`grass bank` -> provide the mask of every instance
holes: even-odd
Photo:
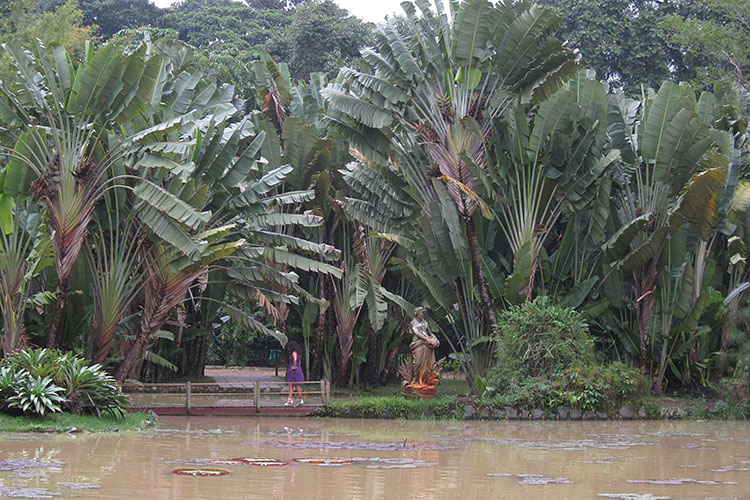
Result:
[[[98,417],[90,415],[75,415],[67,413],[54,413],[43,417],[35,416],[12,416],[0,413],[0,432],[69,432],[73,431],[104,432],[135,430],[140,430],[155,423],[154,416],[144,413],[136,413],[126,414],[123,418],[107,417]]]
[[[750,405],[731,405],[719,398],[700,396],[691,397],[663,396],[647,396],[636,406],[621,412],[619,407],[609,413],[589,412],[567,408],[543,411],[537,408],[510,407],[494,398],[478,399],[469,393],[465,379],[443,379],[438,390],[439,397],[429,400],[405,398],[401,386],[395,383],[372,389],[350,388],[333,388],[331,402],[327,408],[317,409],[315,416],[347,418],[416,419],[499,420],[541,420],[647,419],[656,420],[750,420]]]

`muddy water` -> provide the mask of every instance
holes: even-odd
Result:
[[[241,499],[253,498],[316,499],[459,499],[490,498],[543,500],[548,499],[750,499],[750,424],[735,422],[479,422],[475,423],[314,419],[231,418],[162,418],[162,426],[153,432],[112,434],[32,435],[0,434],[0,497],[107,499]],[[256,466],[241,464],[209,464],[213,461],[238,457],[259,457],[291,462],[284,466]],[[174,469],[221,468],[230,474],[218,477],[192,477],[173,474]],[[295,462],[294,458],[353,458],[353,464],[321,465]]]

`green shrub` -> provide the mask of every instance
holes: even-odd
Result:
[[[593,339],[589,334],[587,323],[578,312],[572,309],[552,304],[548,297],[542,296],[518,306],[513,306],[502,314],[498,322],[499,344],[496,359],[501,370],[525,377],[535,377],[579,363],[587,364],[593,361]]]
[[[455,419],[463,417],[463,412],[458,401],[451,397],[443,397],[423,400],[417,399],[409,399],[399,396],[392,397],[374,397],[358,399],[353,401],[333,402],[327,407],[317,411],[316,415],[321,416],[347,418],[414,419]]]
[[[605,366],[596,364],[590,365],[581,365],[565,370],[555,382],[556,396],[560,406],[566,406],[584,411],[610,411],[615,410],[625,404],[636,406],[640,404],[642,397],[647,392],[647,382],[637,368],[629,367],[618,361]]]
[[[127,404],[127,399],[113,378],[101,369],[99,365],[89,365],[87,361],[71,353],[61,354],[58,350],[40,349],[31,349],[17,352],[0,362],[0,396],[5,403],[5,408],[17,408],[25,412],[42,414],[46,411],[55,411],[62,410],[72,413],[93,413],[99,415],[106,413],[121,417]]]
[[[582,316],[574,310],[551,303],[548,297],[538,297],[533,301],[512,307],[500,316],[498,323],[498,350],[496,354],[496,365],[492,368],[487,391],[486,404],[498,408],[507,406],[526,409],[540,408],[551,414],[560,406],[584,411],[612,411],[625,404],[638,405],[649,386],[638,370],[617,362],[604,366],[596,360],[593,349],[594,341]]]

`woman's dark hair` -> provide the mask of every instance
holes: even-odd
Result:
[[[292,354],[291,353],[296,351],[300,356],[302,353],[302,349],[298,342],[297,342],[293,340],[287,343],[287,352],[290,356]]]

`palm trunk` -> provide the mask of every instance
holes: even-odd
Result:
[[[472,261],[472,266],[477,278],[483,308],[487,313],[493,331],[497,328],[497,322],[495,312],[492,305],[483,270],[483,263],[481,257],[478,240],[472,217],[465,217],[467,235]]]
[[[56,291],[56,301],[51,324],[47,339],[47,347],[51,349],[57,348],[59,339],[57,333],[61,331],[63,324],[65,310],[67,303],[67,297],[69,285],[69,276],[60,276],[59,279]]]
[[[313,349],[313,364],[310,376],[312,380],[322,379],[322,371],[325,339],[326,335],[326,317],[329,308],[319,307],[318,326],[316,340]],[[328,288],[326,285],[326,276],[320,276],[319,291],[321,299],[328,299],[329,295],[327,294]]]
[[[378,367],[379,363],[378,346],[376,331],[371,326],[368,330],[368,355],[365,368],[365,382],[367,385],[374,386],[378,384]]]
[[[642,276],[636,271],[633,273],[634,277],[634,287],[637,319],[639,328],[640,350],[640,362],[642,371],[645,376],[649,376],[647,365],[648,352],[647,345],[651,317],[655,299],[657,270],[656,266],[658,259],[658,255],[652,259],[652,263]]]

